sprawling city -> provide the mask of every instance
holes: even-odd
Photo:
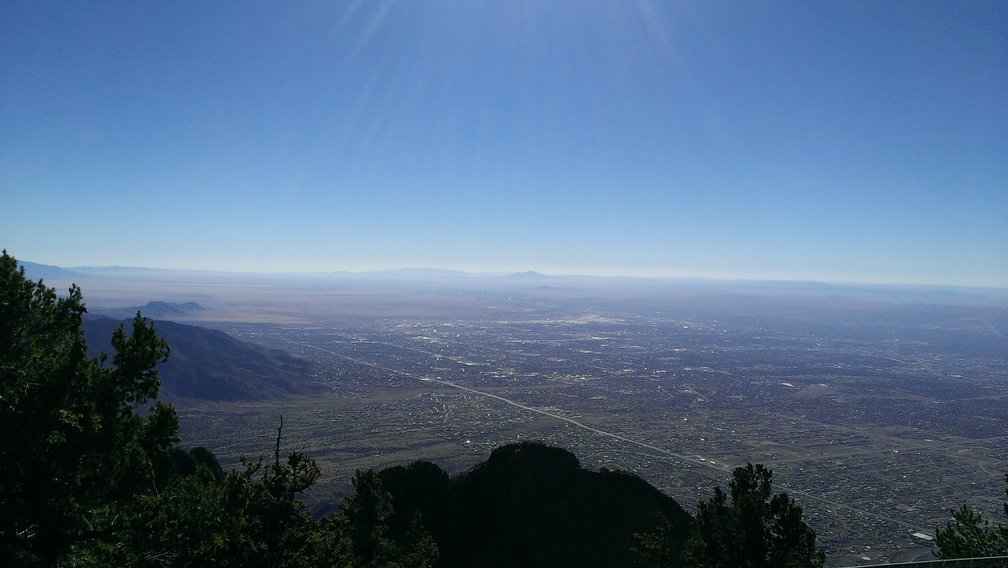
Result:
[[[932,558],[934,530],[949,520],[951,510],[965,504],[996,518],[1001,505],[1008,443],[1008,341],[1005,337],[1008,315],[1002,291],[996,290],[640,281],[516,277],[363,281],[342,279],[244,284],[235,279],[209,284],[160,283],[144,280],[106,290],[95,280],[95,312],[127,304],[147,291],[177,300],[196,299],[201,308],[179,317],[309,361],[326,390],[269,401],[177,401],[186,443],[207,446],[230,462],[267,453],[282,415],[288,444],[320,460],[324,475],[312,498],[322,502],[349,491],[348,481],[357,468],[383,468],[425,458],[456,474],[484,459],[495,448],[518,440],[537,440],[572,450],[589,467],[632,471],[690,509],[748,461],[772,468],[777,489],[793,496],[802,506],[832,566]]]

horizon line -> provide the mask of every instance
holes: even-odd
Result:
[[[863,287],[957,288],[1008,292],[1008,286],[966,284],[930,283],[887,281],[834,280],[809,278],[783,278],[748,276],[725,277],[721,276],[646,275],[637,273],[607,274],[575,273],[549,273],[536,270],[512,271],[477,271],[431,266],[413,266],[359,270],[336,269],[332,270],[276,270],[270,271],[236,270],[118,265],[88,265],[66,266],[18,260],[19,264],[25,263],[67,271],[106,270],[189,273],[205,273],[222,275],[275,277],[290,276],[314,276],[318,277],[343,275],[356,276],[427,271],[453,274],[464,277],[509,278],[525,276],[555,279],[574,279],[662,281],[685,281],[719,283],[780,284],[814,284],[834,286]]]

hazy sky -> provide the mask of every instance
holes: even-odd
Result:
[[[589,1],[427,2],[5,2],[0,10],[0,245],[23,260],[62,265],[125,265],[255,271],[364,269],[423,266],[479,270],[801,279],[1008,286],[1008,2],[677,2]]]

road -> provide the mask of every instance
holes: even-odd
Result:
[[[361,365],[426,382],[434,383],[474,394],[483,397],[493,399],[514,407],[562,421],[604,437],[620,441],[656,452],[661,455],[704,468],[729,473],[735,468],[728,466],[718,466],[694,457],[678,453],[644,442],[630,438],[617,433],[606,431],[551,411],[526,405],[508,398],[451,382],[440,378],[424,376],[352,357],[308,343],[286,340],[287,342],[322,352]],[[793,495],[798,495],[805,499],[818,502],[858,514],[868,516],[900,526],[913,531],[920,531],[921,527],[907,522],[854,507],[778,483],[773,483],[774,487]]]

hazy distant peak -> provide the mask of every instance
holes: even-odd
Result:
[[[551,276],[544,274],[534,271],[526,271],[524,272],[515,273],[510,275],[509,278],[520,279],[547,279]]]
[[[55,278],[59,278],[80,276],[80,273],[57,266],[41,264],[18,260],[17,264],[25,269],[26,275],[31,279]]]
[[[204,309],[200,304],[191,301],[183,303],[179,303],[162,301],[151,301],[138,308],[143,314],[150,311],[171,312],[176,312],[182,314]]]
[[[94,309],[94,313],[101,315],[118,318],[128,318],[134,316],[138,310],[145,317],[153,319],[172,320],[199,312],[205,309],[202,305],[191,301],[183,303],[179,303],[164,301],[150,301],[143,305],[111,309]]]

